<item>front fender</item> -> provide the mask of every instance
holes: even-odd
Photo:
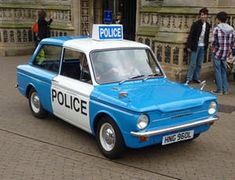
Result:
[[[139,116],[139,113],[135,112],[125,109],[116,106],[112,106],[109,104],[107,104],[97,100],[91,100],[90,103],[90,122],[93,135],[95,135],[96,131],[95,126],[101,115],[106,115],[111,117],[117,125],[119,128],[122,134],[130,133],[132,129],[133,130],[136,130],[137,126],[136,127],[137,120]]]

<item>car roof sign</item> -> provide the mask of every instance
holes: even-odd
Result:
[[[100,41],[107,40],[123,40],[123,26],[120,24],[95,24],[93,25],[92,34],[92,39],[97,40],[102,40]]]

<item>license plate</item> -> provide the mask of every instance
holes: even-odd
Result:
[[[162,145],[165,145],[177,142],[186,140],[191,139],[193,138],[194,134],[194,130],[192,130],[188,131],[180,132],[164,136],[163,135],[162,141]]]

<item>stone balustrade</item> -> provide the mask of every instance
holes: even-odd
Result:
[[[170,78],[183,81],[187,72],[188,64],[190,58],[188,53],[186,49],[186,43],[189,31],[193,22],[197,20],[198,16],[197,13],[199,9],[194,9],[194,13],[191,7],[186,8],[184,7],[176,7],[178,8],[170,7],[154,7],[139,6],[139,18],[137,28],[137,33],[136,37],[137,41],[144,43],[150,46],[158,59],[161,63],[167,74]],[[211,75],[210,71],[212,71],[212,65],[210,56],[211,52],[210,46],[206,52],[202,72],[202,78]],[[211,26],[211,34],[214,27],[216,23],[216,13],[215,9],[210,15],[208,21]],[[235,13],[230,15],[229,20],[230,24],[234,26],[235,24]]]
[[[1,20],[0,29],[0,54],[4,55],[25,54],[30,53],[34,48],[34,41],[33,34],[31,30],[32,25],[37,19],[38,10],[43,9],[46,11],[48,20],[50,17],[53,19],[53,23],[51,25],[51,36],[56,36],[73,35],[74,27],[73,27],[71,11],[71,5],[70,1],[58,1],[58,5],[53,5],[56,3],[49,0],[48,2],[44,1],[40,3],[47,3],[46,8],[43,8],[42,4],[32,4],[32,1],[28,2],[29,1],[25,0],[19,3],[12,1],[1,3],[0,8],[0,22]]]

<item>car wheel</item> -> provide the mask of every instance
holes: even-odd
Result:
[[[124,143],[123,138],[121,134],[119,129],[113,120],[109,117],[104,117],[98,122],[96,134],[96,138],[99,149],[104,156],[110,159],[114,159],[120,157],[125,148],[124,147]]]
[[[36,93],[35,89],[32,88],[29,93],[29,105],[32,112],[35,117],[40,118],[45,118],[47,114],[47,110],[46,112],[45,110],[42,106],[40,100],[40,99],[37,92]]]

